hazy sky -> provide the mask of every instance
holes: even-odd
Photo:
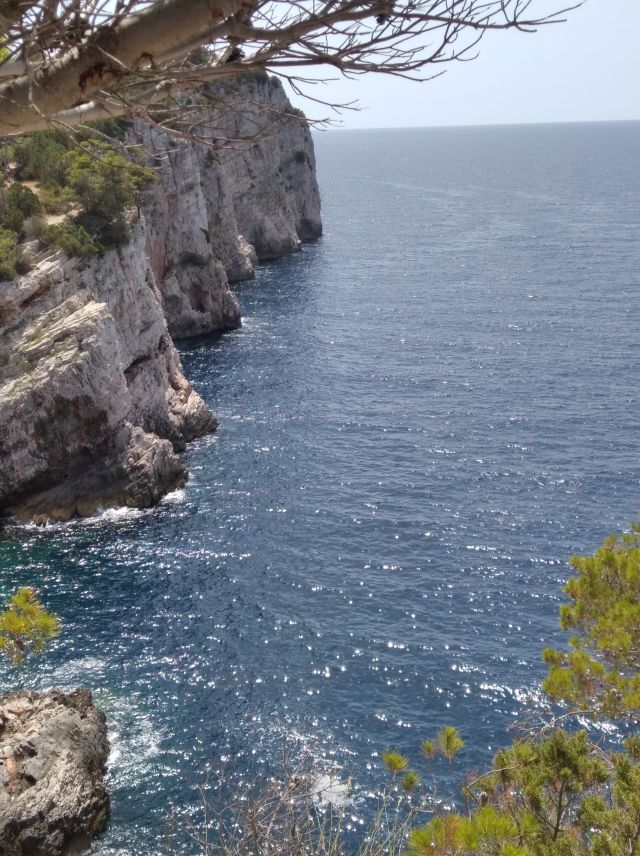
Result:
[[[452,64],[444,77],[422,84],[376,75],[314,87],[312,91],[324,99],[337,102],[359,100],[362,112],[344,112],[339,120],[344,128],[357,128],[632,119],[640,119],[640,0],[587,0],[584,6],[569,14],[567,23],[546,27],[531,35],[514,32],[490,34],[482,41],[479,58],[472,62]],[[310,117],[322,117],[330,114],[327,108],[294,98]]]

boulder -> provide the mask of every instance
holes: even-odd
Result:
[[[93,705],[90,692],[81,688],[67,694],[56,689],[43,693],[23,691],[4,696],[0,701],[0,853],[6,856],[66,856],[84,847],[104,826],[109,812],[109,798],[102,779],[109,750],[104,714]]]

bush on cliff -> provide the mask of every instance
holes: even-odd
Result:
[[[61,131],[52,129],[36,133],[27,134],[14,142],[12,146],[12,158],[15,164],[15,176],[21,180],[33,180],[41,182],[43,186],[48,188],[64,186],[64,170],[63,157],[71,146],[69,138]]]
[[[13,159],[15,176],[19,179],[34,181],[38,194],[16,181],[0,196],[0,224],[19,235],[26,219],[42,209],[49,214],[70,213],[64,229],[48,229],[43,234],[46,245],[63,248],[68,254],[82,256],[126,243],[129,239],[128,212],[139,204],[144,190],[156,178],[153,170],[140,164],[136,150],[128,150],[126,156],[117,152],[115,145],[105,142],[90,131],[87,138],[75,146],[61,131],[52,130],[25,135],[12,145],[10,155]],[[126,129],[125,123],[115,121],[96,124],[95,132],[122,137]]]
[[[84,227],[72,221],[66,221],[59,224],[45,226],[42,230],[40,240],[49,248],[62,250],[70,256],[86,258],[99,253],[103,248],[99,243],[95,241]]]
[[[4,193],[4,203],[8,209],[14,208],[18,210],[23,214],[24,218],[28,218],[40,210],[40,204],[37,195],[28,187],[18,182],[15,182],[8,187]]]
[[[12,230],[0,227],[0,281],[13,279],[20,274],[28,272],[30,265],[28,260],[25,256],[22,248],[18,242],[18,236],[16,232]]]
[[[128,233],[125,212],[139,203],[141,192],[156,178],[153,170],[126,159],[115,152],[112,146],[94,141],[88,141],[68,152],[65,157],[65,178],[72,197],[81,205],[85,225],[92,224],[100,233],[100,238],[105,245],[114,246],[127,241]]]
[[[15,181],[7,187],[0,189],[0,226],[19,234],[22,229],[25,220],[40,211],[40,204],[37,196],[27,187]]]

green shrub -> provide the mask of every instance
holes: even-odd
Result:
[[[36,214],[24,221],[23,228],[23,233],[27,239],[41,239],[43,233],[46,226],[46,222],[40,214]]]
[[[29,217],[36,213],[40,210],[40,203],[37,195],[28,187],[18,182],[14,182],[4,193],[5,203],[8,208],[15,208],[21,211],[25,218]]]
[[[124,245],[130,240],[130,230],[128,224],[122,215],[111,221],[104,223],[97,233],[99,235],[100,243],[106,248],[112,248]]]
[[[65,178],[74,198],[78,200],[87,215],[103,218],[107,222],[119,219],[124,220],[125,210],[139,203],[141,191],[156,178],[152,169],[133,163],[117,153],[107,144],[90,141],[68,152],[64,159],[66,169]]]
[[[86,258],[98,253],[103,249],[101,245],[95,241],[83,226],[72,221],[66,221],[62,223],[48,226],[43,229],[41,239],[45,245],[53,249],[62,249],[68,256]]]
[[[95,138],[95,131],[113,138],[124,138],[129,123],[115,119],[93,123],[81,132],[90,136],[79,145],[74,145],[62,132],[54,130],[25,135],[12,144],[12,157],[16,165],[16,175],[23,179],[37,179],[40,183],[38,196],[22,185],[14,184],[0,197],[0,225],[20,235],[25,220],[41,210],[49,214],[67,213],[74,208],[79,212],[75,225],[47,232],[46,240],[50,246],[58,246],[73,255],[87,255],[106,247],[114,247],[126,243],[130,236],[127,220],[127,210],[139,205],[143,191],[156,177],[154,170],[144,166],[137,149],[129,149],[126,157],[118,152],[112,144]],[[77,231],[81,226],[85,233]]]
[[[24,220],[38,211],[40,207],[39,198],[27,187],[17,182],[12,184],[7,188],[0,191],[0,226],[18,234],[22,231]]]
[[[9,281],[16,278],[17,274],[16,268],[6,261],[0,259],[0,282],[5,281]]]
[[[0,228],[0,280],[10,280],[15,278],[18,274],[28,272],[30,267],[28,261],[24,256],[21,248],[18,244],[18,237],[15,231],[4,228]]]
[[[0,651],[11,659],[15,664],[19,664],[27,655],[42,653],[49,641],[59,634],[60,626],[58,618],[44,607],[36,591],[30,588],[24,587],[18,589],[8,602],[5,610],[0,613]]]
[[[13,146],[13,158],[16,165],[16,176],[21,179],[40,180],[45,186],[56,185],[64,184],[64,170],[63,157],[70,147],[69,138],[59,130],[48,130],[25,135],[17,140]]]
[[[7,207],[0,211],[0,226],[15,233],[20,233],[25,219],[24,214],[19,209]]]
[[[49,214],[59,214],[64,213],[69,209],[72,199],[66,188],[50,186],[41,189],[39,194],[42,210]]]

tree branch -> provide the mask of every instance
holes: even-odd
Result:
[[[86,43],[64,54],[61,59],[39,69],[32,76],[0,86],[0,135],[34,130],[41,126],[40,117],[53,115],[88,101],[90,95],[102,89],[107,89],[141,68],[153,66],[155,54],[161,55],[187,39],[199,38],[205,41],[213,27],[243,8],[244,0],[160,0],[138,14],[125,19],[119,25],[103,27]]]

